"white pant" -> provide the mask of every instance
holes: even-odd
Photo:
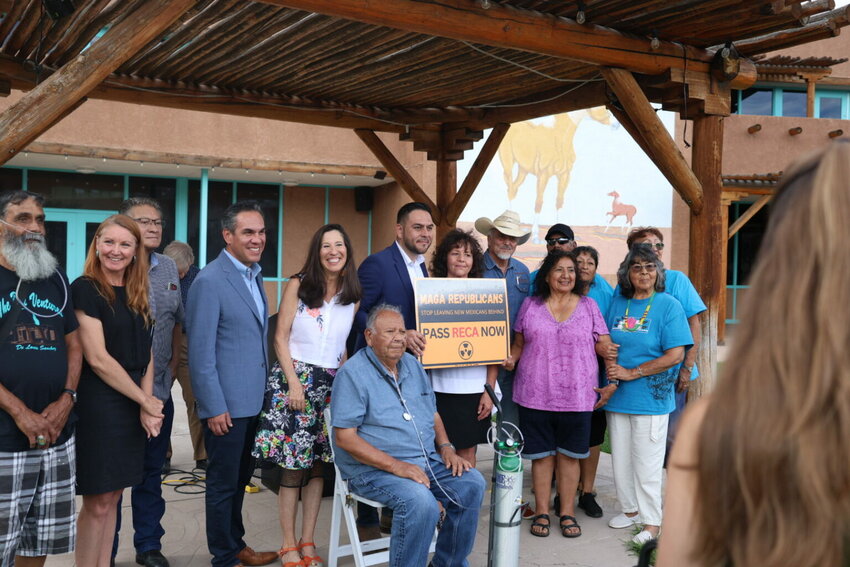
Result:
[[[607,421],[611,447],[615,487],[623,512],[628,513],[639,512],[643,524],[660,526],[662,518],[662,493],[663,463],[665,454],[668,423],[668,415],[641,415],[607,412]]]

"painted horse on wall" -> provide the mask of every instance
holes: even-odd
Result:
[[[537,177],[535,211],[532,229],[532,242],[541,243],[539,225],[539,219],[543,204],[545,189],[552,176],[557,179],[556,218],[559,219],[572,169],[576,160],[574,145],[574,139],[579,123],[585,118],[590,118],[606,125],[610,124],[610,115],[604,107],[593,108],[555,115],[553,126],[538,124],[527,121],[514,124],[507,133],[499,148],[499,154],[511,209],[515,209],[512,204],[527,176],[531,174]]]
[[[633,225],[633,218],[637,213],[637,209],[634,205],[622,203],[619,199],[621,195],[616,191],[611,191],[606,195],[613,197],[611,208],[611,210],[605,214],[610,217],[607,221],[607,224],[604,232],[607,232],[614,219],[620,216],[625,217],[625,221],[621,230],[625,231],[627,225],[630,229]]]

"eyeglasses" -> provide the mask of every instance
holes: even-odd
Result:
[[[152,219],[143,217],[141,218],[134,218],[133,220],[145,227],[152,225],[156,227],[166,227],[166,222],[161,219]]]
[[[665,246],[663,242],[654,243],[645,242],[641,242],[643,243],[636,243],[636,245],[642,247],[651,249],[654,248],[657,250],[663,250]]]
[[[558,238],[546,239],[546,242],[549,246],[553,246],[557,244],[563,245],[573,242],[573,239],[562,237],[563,238]]]
[[[656,264],[634,264],[630,266],[631,272],[637,274],[641,273],[643,271],[650,273],[656,272]]]

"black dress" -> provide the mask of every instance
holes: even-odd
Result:
[[[146,435],[140,421],[140,409],[139,405],[105,383],[84,359],[78,391],[76,438],[77,476],[76,493],[81,494],[100,494],[136,485],[142,480]],[[127,308],[125,288],[112,286],[117,299],[111,307],[87,278],[79,277],[71,286],[74,308],[102,322],[106,350],[125,369],[136,384],[140,383],[150,361],[151,341],[151,330],[144,325],[144,319]]]

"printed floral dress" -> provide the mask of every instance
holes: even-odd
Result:
[[[275,363],[266,384],[263,406],[254,443],[253,455],[260,460],[274,463],[286,469],[311,469],[315,461],[333,462],[324,415],[325,408],[329,405],[333,382],[337,369],[322,367],[298,360],[293,356],[294,371],[304,389],[305,411],[295,411],[290,408],[288,382],[279,362]],[[325,303],[322,308],[308,308],[299,299],[296,318],[311,320],[312,332],[325,333],[328,316],[327,310],[338,306]],[[344,351],[344,340],[337,361],[337,367]],[[350,328],[351,322],[349,318],[345,335]]]

